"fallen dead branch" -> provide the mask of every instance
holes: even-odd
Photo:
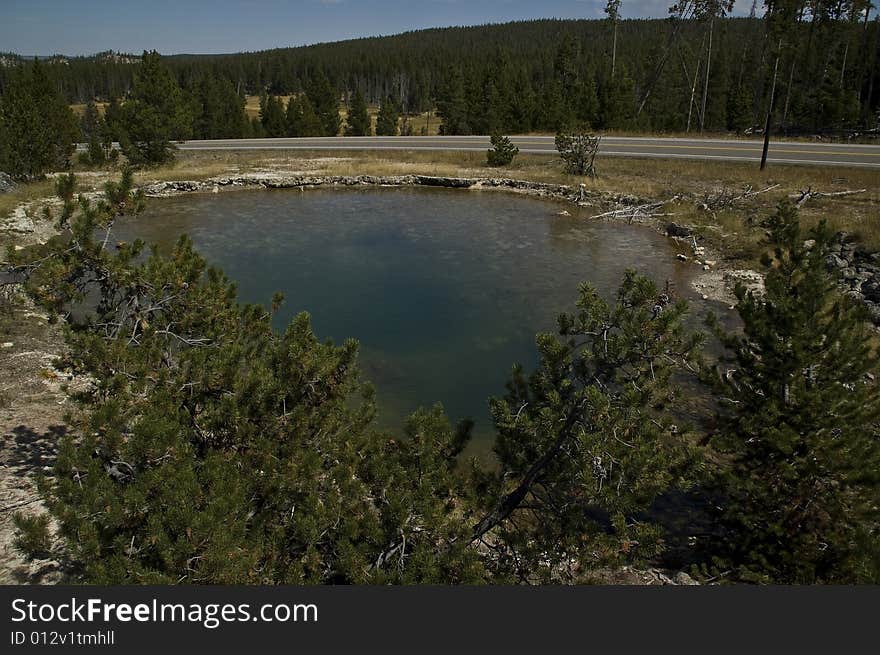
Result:
[[[760,195],[777,189],[780,185],[775,184],[759,190],[755,190],[752,185],[748,185],[739,193],[725,188],[716,194],[712,195],[706,195],[701,203],[696,204],[699,209],[713,213],[721,209],[730,208],[743,201],[750,200]]]
[[[678,199],[677,196],[668,201],[661,201],[632,206],[622,207],[591,217],[597,219],[625,219],[631,222],[652,218],[674,216],[676,213],[664,212],[661,211],[667,203],[672,202]]]
[[[812,199],[847,196],[866,192],[866,189],[848,190],[833,192],[826,192],[814,191],[809,186],[806,190],[802,190],[798,193],[790,194],[788,198],[795,200],[795,204],[799,208]]]
[[[39,502],[43,499],[40,496],[30,499],[14,503],[0,508],[0,512],[5,512],[10,511]]]

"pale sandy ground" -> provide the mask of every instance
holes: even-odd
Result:
[[[36,476],[50,473],[57,441],[65,433],[64,414],[70,404],[61,388],[66,379],[52,365],[62,339],[56,326],[49,326],[43,315],[25,307],[20,315],[23,324],[11,335],[2,337],[15,340],[0,342],[0,399],[0,433],[2,437],[0,444],[0,584],[57,584],[62,578],[56,562],[49,560],[26,561],[13,545],[14,529],[12,518],[16,512],[33,514],[47,511],[37,491],[35,481]]]

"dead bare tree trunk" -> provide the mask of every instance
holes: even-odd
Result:
[[[705,73],[705,79],[702,97],[700,121],[700,132],[703,133],[705,124],[707,102],[710,77],[711,59],[713,38],[714,22],[714,14],[709,23],[708,45],[707,52],[707,61]]]
[[[793,79],[796,63],[796,58],[793,57],[792,59],[786,92],[786,96],[782,116],[782,121],[783,131],[786,125],[787,117],[790,104],[791,92],[793,83]]]
[[[781,38],[777,46],[777,52],[775,58],[774,68],[766,117],[764,139],[760,168],[762,171],[765,169],[768,155],[770,134],[777,79],[779,61],[781,52]]]
[[[665,49],[644,92],[637,111],[637,117],[641,114],[655,86],[661,75],[672,49],[686,20],[692,13],[693,9],[690,6],[687,14],[683,14],[676,19]]]
[[[868,33],[869,17],[872,6],[870,3],[866,6],[863,27],[861,51],[859,76],[858,93],[858,99],[860,103],[863,99],[863,94],[865,78],[866,68],[868,60],[868,52],[869,46]]]
[[[612,81],[615,75],[616,65],[616,52],[617,38],[618,22],[615,18],[614,22],[613,31],[612,61],[611,74]]]
[[[693,79],[688,114],[686,132],[689,133],[692,119],[692,112],[695,101],[695,97],[697,82],[701,65],[701,60],[699,58]]]
[[[492,511],[488,514],[474,527],[471,542],[480,540],[484,535],[507,519],[519,506],[526,497],[532,486],[546,467],[551,463],[562,450],[564,444],[571,436],[571,431],[579,417],[578,409],[573,409],[567,418],[565,424],[556,439],[544,454],[529,469],[518,486],[501,500]]]

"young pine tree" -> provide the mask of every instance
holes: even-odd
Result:
[[[487,163],[489,166],[496,167],[508,166],[519,152],[518,147],[514,146],[509,138],[499,133],[495,133],[489,138],[492,146],[487,152]]]
[[[81,122],[81,127],[82,137],[89,147],[86,156],[89,164],[93,166],[99,166],[103,165],[107,158],[107,152],[104,145],[109,141],[105,124],[98,110],[97,105],[94,101],[90,101],[86,106]]]
[[[497,574],[524,581],[567,579],[574,561],[583,571],[599,566],[649,560],[663,551],[662,530],[640,516],[660,494],[688,485],[698,459],[692,440],[673,418],[677,395],[673,375],[693,362],[702,337],[688,333],[682,324],[687,310],[685,302],[673,302],[649,280],[629,271],[613,303],[606,302],[591,285],[582,285],[577,313],[559,316],[559,336],[542,334],[536,339],[541,359],[537,372],[528,378],[516,367],[506,397],[490,401],[497,435],[495,450],[500,468],[486,485],[483,496],[496,499],[474,531],[473,539],[487,545]]]
[[[598,153],[601,137],[593,135],[587,127],[583,126],[575,130],[558,132],[555,138],[555,146],[564,164],[565,170],[569,175],[587,175],[591,177],[596,177],[595,158]]]
[[[767,292],[762,296],[739,289],[737,309],[743,321],[743,333],[720,334],[731,354],[727,372],[719,368],[715,381],[722,400],[718,449],[731,460],[723,518],[728,529],[725,564],[741,579],[777,583],[829,583],[880,582],[880,390],[875,380],[879,360],[861,308],[838,291],[835,278],[825,267],[833,236],[824,222],[810,232],[806,242],[794,207],[784,202],[766,223],[771,251],[765,258]]]

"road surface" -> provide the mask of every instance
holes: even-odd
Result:
[[[187,141],[176,144],[180,150],[340,150],[485,151],[489,146],[489,138],[484,136],[459,137],[455,136],[439,137],[348,137],[243,139]],[[609,137],[602,137],[599,156],[645,157],[667,159],[683,159],[760,162],[762,141],[743,140],[699,139],[642,137]],[[819,166],[848,166],[880,168],[880,146],[870,145],[799,142],[771,142],[768,161],[772,163],[796,164]],[[554,138],[547,136],[515,136],[510,139],[523,153],[555,154]]]

